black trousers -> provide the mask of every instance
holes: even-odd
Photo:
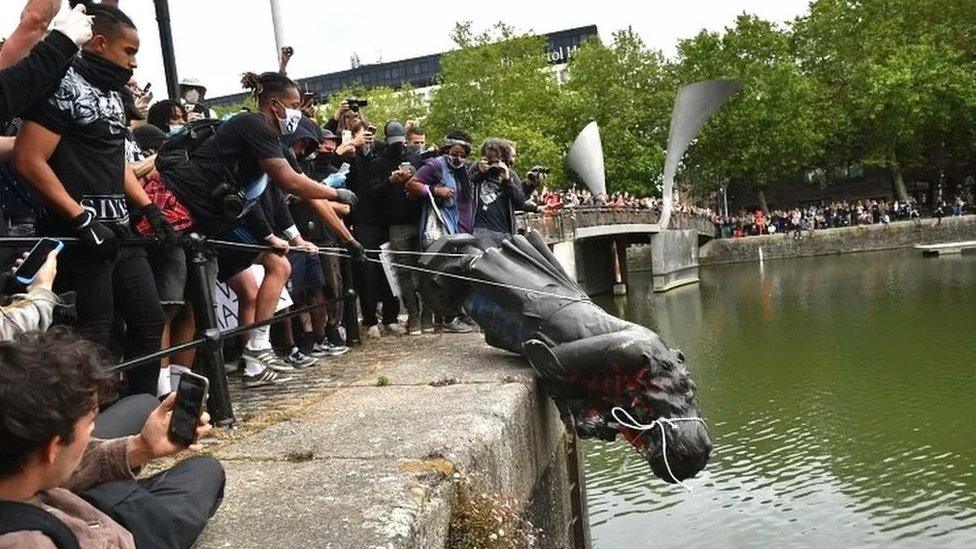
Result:
[[[376,312],[378,304],[382,303],[382,316],[383,324],[396,324],[400,310],[400,300],[393,295],[381,264],[375,262],[367,261],[360,265],[362,275],[356,275],[363,317],[363,324],[368,327],[376,325],[378,321]],[[377,249],[389,240],[388,228],[384,226],[362,223],[357,223],[355,227],[357,240],[367,249]]]
[[[93,487],[81,494],[84,499],[109,516],[132,533],[137,547],[158,548],[190,548],[202,532],[209,518],[215,514],[222,500],[225,478],[223,467],[217,460],[209,457],[193,457],[178,463],[170,469],[142,480],[114,481]]]
[[[155,396],[148,394],[137,394],[123,398],[101,411],[95,418],[92,436],[103,439],[110,439],[139,434],[151,413],[159,406],[160,402]]]
[[[113,320],[118,311],[125,324],[125,333],[121,347],[125,359],[137,358],[159,351],[163,326],[163,313],[154,279],[144,249],[125,245],[116,259],[93,258],[88,250],[78,245],[67,246],[58,261],[58,273],[55,283],[55,292],[73,291],[77,293],[77,307],[78,315],[77,332],[100,345],[110,348]],[[156,360],[128,371],[126,375],[128,382],[128,394],[148,393],[156,394],[160,363]]]

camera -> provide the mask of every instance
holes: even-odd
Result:
[[[368,106],[368,100],[363,98],[348,98],[345,100],[348,105],[350,110],[353,112],[359,112],[360,108]]]
[[[225,217],[230,220],[237,219],[243,214],[247,200],[243,193],[226,182],[222,182],[215,187],[211,193],[211,197],[218,202]]]
[[[487,171],[488,177],[495,177],[500,176],[503,171],[502,162],[498,160],[494,160],[489,162]]]

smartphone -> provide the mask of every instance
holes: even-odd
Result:
[[[183,372],[179,378],[176,400],[170,422],[168,436],[172,442],[186,446],[196,442],[196,430],[199,424],[199,420],[202,414],[208,393],[209,385],[207,378],[190,372]]]
[[[43,238],[36,244],[22,264],[17,268],[14,274],[16,281],[24,286],[30,286],[34,281],[38,273],[45,263],[49,254],[55,251],[60,251],[63,247],[63,243],[58,240],[47,238]]]
[[[349,130],[344,130],[341,132],[342,144],[346,144],[352,140],[352,132]]]
[[[150,90],[152,86],[152,85],[151,81],[150,83],[147,83],[143,89],[144,94],[145,93],[148,93]]]
[[[412,164],[409,162],[402,162],[399,166],[398,170],[412,170]]]

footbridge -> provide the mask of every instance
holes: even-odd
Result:
[[[525,214],[520,215],[520,226],[524,229],[533,229],[543,236],[565,269],[591,294],[625,290],[627,282],[627,247],[636,244],[650,244],[654,290],[660,292],[698,281],[698,246],[714,236],[714,227],[709,219],[673,211],[664,227],[661,223],[661,211],[651,209],[576,208],[551,213]]]

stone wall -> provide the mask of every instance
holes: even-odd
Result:
[[[917,222],[911,221],[893,223],[886,227],[882,225],[873,225],[820,230],[812,233],[804,232],[802,238],[794,239],[792,234],[783,234],[730,239],[718,239],[710,241],[700,248],[699,259],[701,265],[756,261],[762,248],[764,260],[904,248],[920,244],[929,244],[976,239],[976,216],[944,218],[940,226],[934,220],[928,219]]]

